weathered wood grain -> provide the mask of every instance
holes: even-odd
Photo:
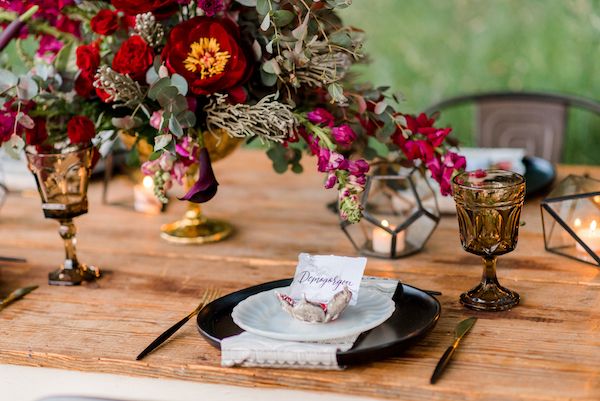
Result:
[[[460,307],[458,295],[478,282],[481,268],[478,258],[461,251],[455,217],[444,218],[423,253],[397,261],[370,259],[367,273],[397,278],[418,287],[442,291],[442,316],[436,328],[420,342],[398,357],[340,372],[316,372],[244,368],[226,369],[219,367],[219,352],[202,340],[193,324],[188,324],[167,343],[139,363],[134,356],[165,329],[195,307],[201,291],[214,284],[225,293],[254,284],[291,276],[299,251],[354,255],[354,251],[337,226],[337,218],[323,206],[336,195],[321,189],[322,179],[309,168],[305,174],[276,176],[264,154],[242,151],[215,166],[221,186],[217,198],[205,207],[212,216],[225,217],[235,223],[238,233],[229,241],[208,246],[174,246],[159,239],[157,227],[180,216],[185,205],[174,202],[166,215],[144,216],[123,207],[100,205],[100,185],[93,185],[90,191],[90,213],[77,219],[80,259],[103,267],[107,275],[96,284],[73,288],[51,287],[46,284],[47,272],[61,261],[62,251],[56,223],[43,218],[37,196],[12,195],[0,213],[0,255],[27,257],[28,264],[0,264],[0,295],[20,286],[39,283],[41,288],[0,313],[0,363],[47,367],[250,386],[279,387],[358,394],[381,398],[409,400],[600,400],[600,269],[544,252],[538,202],[532,201],[526,206],[517,250],[499,259],[500,282],[522,294],[522,304],[511,311],[499,313],[476,313]],[[452,340],[453,326],[462,318],[474,315],[480,317],[472,333],[465,339],[445,377],[435,386],[429,385],[429,378],[437,360]],[[127,201],[131,196],[131,185],[121,178],[111,188],[111,197]],[[600,168],[570,167],[561,169],[561,175],[572,171],[600,176]]]

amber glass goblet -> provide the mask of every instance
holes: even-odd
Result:
[[[498,256],[513,251],[517,245],[519,223],[525,192],[525,181],[523,176],[509,171],[501,170],[480,170],[473,172],[467,172],[457,175],[453,180],[453,188],[457,211],[461,242],[464,249],[483,258],[484,266],[481,282],[476,287],[461,295],[460,300],[463,305],[476,310],[499,311],[510,309],[519,303],[519,294],[500,285],[496,275],[496,261]]]
[[[44,217],[57,220],[60,224],[59,233],[64,242],[66,256],[64,261],[58,270],[49,273],[49,285],[77,285],[85,281],[90,281],[100,277],[100,269],[79,262],[76,253],[76,228],[72,219],[88,212],[87,192],[89,179],[91,174],[93,149],[91,146],[81,147],[72,147],[67,148],[50,153],[36,151],[35,149],[28,149],[26,153],[29,168],[34,175],[42,202]]]

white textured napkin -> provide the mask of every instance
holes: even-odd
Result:
[[[336,355],[338,351],[345,351],[350,349],[360,334],[324,342],[300,342],[276,340],[246,332],[226,338],[221,341],[221,365],[227,367],[239,366],[254,367],[264,367],[310,369],[338,370],[344,368],[338,365]],[[399,282],[391,279],[364,276],[361,283],[361,288],[370,288],[378,290],[391,298]]]

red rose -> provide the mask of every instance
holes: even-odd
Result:
[[[48,133],[46,127],[46,120],[43,118],[34,118],[34,122],[35,124],[33,128],[25,130],[26,136],[26,141],[27,145],[31,145],[35,146],[40,145],[45,142],[48,137]]]
[[[76,63],[77,67],[81,70],[83,74],[90,76],[95,75],[100,63],[100,55],[98,45],[95,43],[90,43],[92,44],[78,46],[76,50]]]
[[[94,123],[87,117],[78,115],[71,118],[67,124],[67,133],[70,140],[72,144],[86,143],[91,141],[91,139],[96,135]]]
[[[206,17],[197,17],[179,24],[172,29],[162,53],[162,58],[171,73],[177,73],[185,77],[193,93],[201,95],[209,94],[220,91],[234,91],[247,80],[251,72],[251,67],[245,54],[239,43],[240,38],[238,28],[232,21],[225,19],[220,20]]]
[[[103,35],[109,35],[115,32],[119,27],[119,20],[117,12],[107,9],[103,9],[98,12],[90,21],[92,31],[98,34]]]
[[[159,19],[163,19],[173,14],[178,8],[177,0],[111,0],[112,5],[117,9],[122,11],[127,15],[134,15],[151,12]]]
[[[123,74],[128,74],[132,78],[139,81],[144,80],[148,68],[152,65],[154,56],[152,49],[148,45],[140,36],[134,35],[125,41],[115,55],[112,65],[112,68],[116,71]]]
[[[82,72],[77,78],[74,85],[75,91],[78,95],[82,97],[87,98],[91,96],[95,89],[93,85],[94,77],[86,74]]]

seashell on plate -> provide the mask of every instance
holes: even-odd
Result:
[[[320,303],[308,301],[304,296],[302,300],[297,301],[285,294],[275,293],[281,304],[282,308],[294,318],[303,321],[311,323],[324,323],[332,321],[338,318],[348,305],[352,297],[352,292],[346,287],[341,291],[336,293],[328,303]]]

